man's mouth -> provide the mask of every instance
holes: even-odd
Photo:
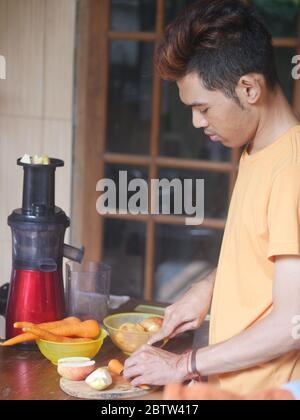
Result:
[[[211,141],[215,142],[219,142],[221,141],[220,137],[214,134],[212,134],[205,132],[205,134],[209,137]]]

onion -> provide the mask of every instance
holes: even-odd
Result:
[[[57,370],[59,375],[66,379],[73,381],[82,381],[86,379],[95,369],[95,361],[87,360],[89,361],[79,361],[80,358],[76,358],[78,361],[59,361]]]
[[[96,370],[87,377],[85,381],[87,385],[96,390],[101,391],[109,387],[112,383],[112,378],[109,372],[106,368],[99,368]]]

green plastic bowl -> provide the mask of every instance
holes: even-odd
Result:
[[[36,341],[38,347],[41,352],[49,361],[55,365],[57,365],[59,359],[71,357],[87,357],[91,359],[97,355],[103,344],[104,340],[107,336],[107,333],[103,328],[98,338],[88,342],[78,343],[62,343],[52,342],[40,339]]]
[[[134,324],[138,324],[146,319],[153,317],[163,319],[163,317],[155,314],[141,313],[118,313],[120,314],[111,315],[107,317],[102,321],[113,343],[126,355],[130,355],[136,351],[142,346],[146,344],[150,338],[154,335],[153,333],[143,332],[138,332],[120,331],[121,326],[126,323]]]

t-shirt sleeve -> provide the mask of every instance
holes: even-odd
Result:
[[[280,172],[275,178],[272,186],[268,209],[268,225],[269,233],[268,258],[274,262],[276,256],[287,255],[295,255],[300,256],[300,164],[295,164],[287,167]]]
[[[290,392],[291,392],[295,399],[300,401],[300,381],[295,381],[297,382],[292,382],[283,386],[282,385],[282,389],[284,389]]]

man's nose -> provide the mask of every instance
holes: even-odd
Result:
[[[208,122],[200,112],[197,112],[193,111],[193,126],[196,128],[207,128],[208,126]]]

